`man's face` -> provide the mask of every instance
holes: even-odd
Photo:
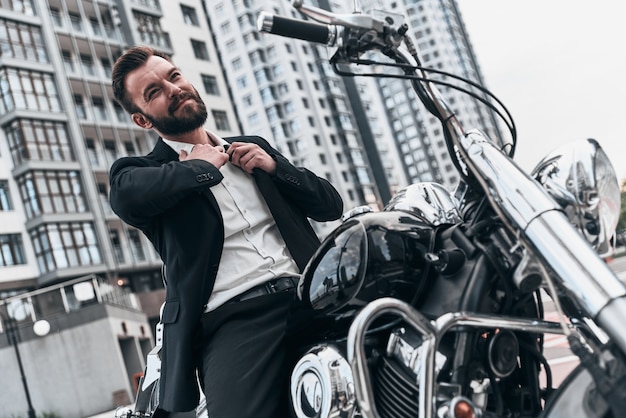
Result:
[[[133,120],[140,126],[147,128],[152,128],[164,135],[174,136],[186,133],[203,126],[207,118],[207,111],[206,106],[193,86],[171,62],[159,57],[151,56],[143,66],[129,73],[126,78],[126,85],[127,93],[132,102],[139,108],[140,112],[133,114]]]

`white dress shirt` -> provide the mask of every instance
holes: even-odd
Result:
[[[219,169],[224,178],[221,182],[210,188],[218,203],[224,223],[224,244],[213,291],[208,301],[206,311],[214,310],[227,301],[253,287],[278,277],[299,275],[297,266],[289,253],[266,203],[258,189],[252,176],[230,163],[227,163]],[[178,153],[183,149],[189,153],[194,145],[163,139],[165,143]],[[211,136],[221,144],[228,143],[212,133]]]

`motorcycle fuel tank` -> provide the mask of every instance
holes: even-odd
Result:
[[[342,318],[350,317],[369,302],[382,297],[394,297],[410,303],[415,301],[424,287],[428,270],[425,254],[431,250],[434,240],[435,228],[412,214],[401,211],[388,211],[366,213],[350,218],[325,239],[306,267],[299,285],[298,294],[302,301],[320,314],[335,316]]]

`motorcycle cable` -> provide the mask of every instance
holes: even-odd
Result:
[[[421,70],[430,73],[435,73],[453,78],[475,87],[493,99],[503,109],[500,109],[492,103],[480,95],[472,91],[458,85],[441,80],[437,80],[411,74],[379,74],[374,72],[370,73],[358,73],[343,71],[337,67],[337,62],[333,68],[334,72],[341,76],[352,76],[378,78],[389,78],[402,79],[420,82],[426,82],[450,88],[466,94],[479,101],[492,110],[504,123],[511,135],[512,139],[512,145],[511,150],[506,152],[513,157],[517,142],[517,135],[516,126],[511,114],[503,103],[495,95],[485,88],[465,78],[443,71],[421,66],[413,66],[409,64],[397,63],[390,63],[368,60],[351,60],[350,63],[360,65],[375,65],[393,67],[405,69],[410,68],[416,70]]]

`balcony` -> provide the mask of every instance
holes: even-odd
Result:
[[[33,324],[39,320],[79,311],[88,306],[102,304],[113,305],[129,310],[140,311],[140,307],[134,295],[128,290],[109,283],[103,279],[93,275],[80,278],[13,297],[0,301],[0,311],[7,317],[13,318],[20,326],[29,324]],[[0,323],[0,334],[5,331]]]

